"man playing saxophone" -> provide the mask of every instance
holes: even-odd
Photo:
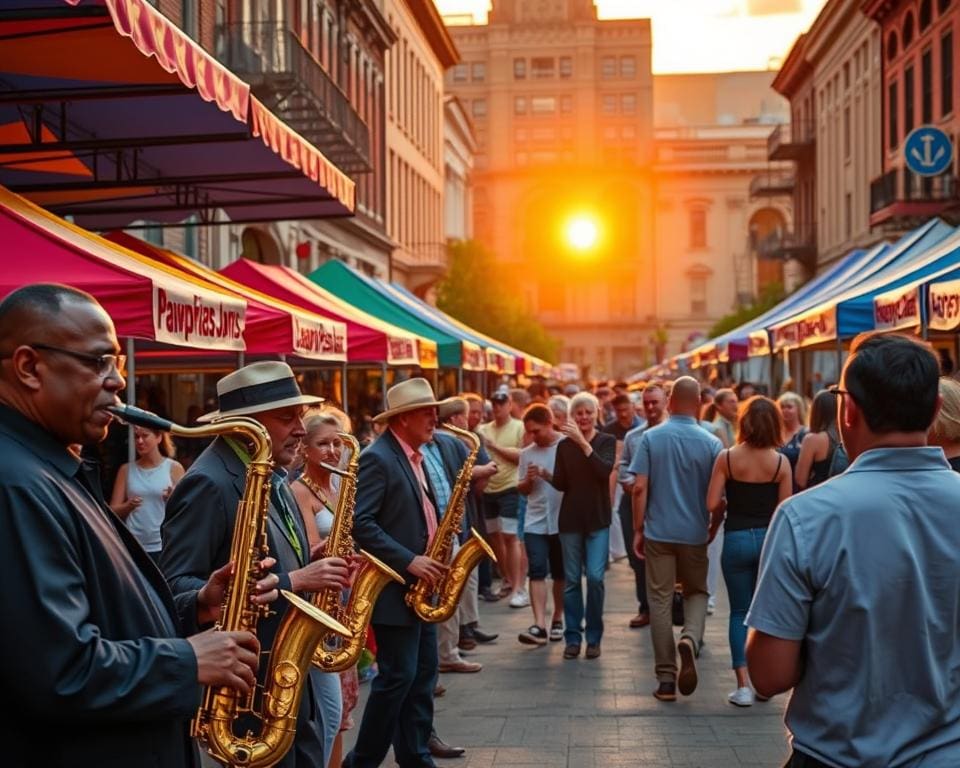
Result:
[[[249,416],[260,422],[270,434],[274,465],[267,525],[267,541],[281,589],[303,594],[329,587],[346,587],[349,582],[349,565],[340,558],[324,558],[310,563],[310,547],[297,504],[285,480],[284,468],[294,460],[305,432],[301,412],[306,405],[321,402],[321,398],[303,395],[288,364],[267,360],[249,365],[222,378],[217,385],[219,410],[201,417],[203,423],[233,416]],[[244,494],[245,468],[250,461],[249,448],[231,437],[218,437],[197,459],[169,497],[162,532],[164,548],[160,564],[175,594],[186,596],[200,587],[200,575],[228,563],[238,502]],[[277,765],[286,768],[312,768],[326,765],[340,724],[340,689],[338,677],[311,670],[301,699],[294,745]],[[265,654],[271,651],[287,605],[284,599],[278,600],[275,613],[259,621],[258,638]],[[241,719],[236,730],[245,728]]]
[[[0,612],[7,630],[0,635],[0,671],[9,705],[0,723],[4,766],[48,768],[151,765],[182,768],[195,766],[196,752],[189,738],[189,721],[197,709],[203,685],[229,686],[246,694],[255,683],[258,643],[248,632],[205,632],[182,639],[178,637],[217,617],[228,570],[203,572],[192,595],[175,602],[158,568],[104,501],[98,481],[80,461],[76,448],[102,441],[124,383],[124,362],[111,319],[92,296],[62,285],[40,284],[17,289],[0,302],[0,524],[0,566],[7,588],[0,591]],[[275,599],[277,579],[271,574],[257,583],[257,603]]]
[[[436,426],[438,404],[428,381],[417,377],[393,386],[387,393],[387,410],[377,416],[374,422],[388,426],[381,436],[361,454],[357,489],[353,535],[357,545],[408,578],[408,584],[421,579],[435,584],[447,570],[447,566],[423,555],[438,525],[438,503],[423,466],[422,446],[432,440]],[[391,582],[383,589],[374,610],[372,624],[377,641],[379,674],[373,681],[354,749],[345,758],[343,768],[376,768],[383,761],[392,743],[397,761],[401,768],[434,766],[428,746],[433,721],[433,692],[437,677],[437,633],[435,624],[423,622],[405,602],[407,586]]]

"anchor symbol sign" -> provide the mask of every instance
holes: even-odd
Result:
[[[949,166],[952,160],[953,150],[952,143],[947,135],[941,130],[932,126],[921,126],[910,133],[904,144],[905,159],[907,167],[916,174],[923,176],[934,176],[943,173]]]

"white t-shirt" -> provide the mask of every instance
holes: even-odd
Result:
[[[527,504],[524,522],[524,533],[544,534],[558,534],[558,520],[563,493],[555,488],[546,479],[538,478],[533,481],[533,489],[527,497]],[[558,441],[546,448],[533,444],[521,449],[517,477],[519,481],[525,479],[529,465],[535,465],[544,468],[551,473],[554,471]]]

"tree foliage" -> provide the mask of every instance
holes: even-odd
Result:
[[[438,308],[475,329],[497,340],[552,363],[557,362],[558,340],[549,335],[541,324],[525,307],[516,292],[509,272],[496,262],[488,251],[478,242],[470,240],[453,243],[448,248],[448,273],[437,287],[437,304]]]
[[[743,306],[731,313],[723,317],[710,329],[708,337],[712,339],[737,328],[776,306],[785,298],[785,292],[782,283],[775,282],[765,286],[755,301],[748,305]]]

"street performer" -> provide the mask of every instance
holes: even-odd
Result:
[[[373,681],[355,746],[342,763],[344,768],[375,768],[382,763],[392,743],[396,760],[401,768],[422,768],[435,766],[428,747],[433,719],[433,693],[438,673],[437,626],[421,621],[404,600],[407,588],[419,578],[435,584],[446,572],[448,566],[423,555],[438,525],[438,502],[423,464],[422,447],[433,439],[437,421],[437,402],[429,382],[416,377],[391,387],[387,393],[387,410],[375,417],[374,423],[388,425],[380,437],[360,455],[353,535],[356,544],[408,578],[406,586],[390,582],[382,591],[373,612],[372,625],[377,642],[379,674]]]
[[[0,591],[0,612],[6,629],[0,636],[0,672],[7,704],[0,726],[4,767],[145,766],[184,768],[195,765],[197,754],[189,738],[189,720],[199,707],[202,686],[230,686],[246,694],[255,683],[258,640],[248,632],[203,632],[180,640],[180,636],[216,619],[229,573],[223,568],[205,581],[212,568],[199,574],[194,591],[175,602],[160,571],[119,518],[106,505],[99,484],[79,458],[78,448],[104,440],[111,417],[106,408],[119,403],[117,393],[125,387],[123,357],[110,317],[91,295],[62,285],[38,284],[19,288],[0,302],[0,524],[0,566],[6,588]],[[270,574],[257,584],[257,602],[275,600],[277,579]]]
[[[200,417],[202,423],[237,416],[250,416],[260,422],[270,434],[274,465],[266,536],[280,588],[304,595],[329,587],[349,586],[349,565],[341,558],[324,558],[311,561],[311,551],[298,507],[286,480],[285,468],[295,459],[305,432],[302,413],[305,406],[322,402],[322,398],[302,394],[290,366],[277,360],[252,363],[222,378],[217,384],[218,410]],[[167,501],[162,536],[161,566],[175,594],[187,594],[199,587],[201,575],[226,564],[229,559],[238,503],[244,493],[246,466],[251,459],[246,445],[230,437],[221,436],[205,449],[182,478]],[[283,768],[313,768],[327,765],[340,724],[341,700],[339,677],[312,668],[301,699],[294,745],[278,764]],[[265,653],[269,653],[287,605],[281,597],[274,612],[258,624],[258,638]]]

